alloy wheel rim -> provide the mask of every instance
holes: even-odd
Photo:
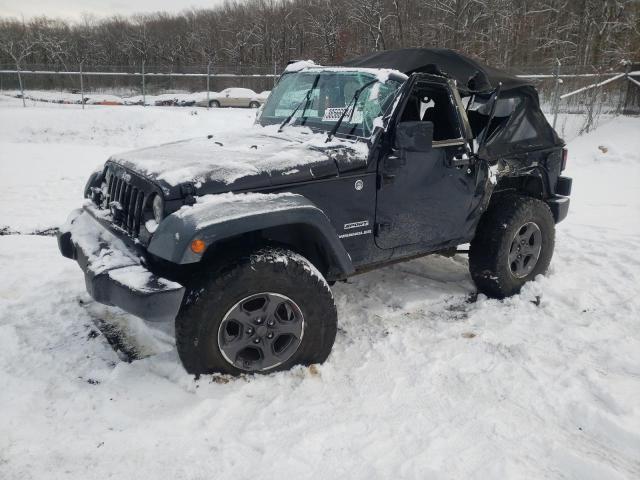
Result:
[[[227,311],[220,325],[217,340],[219,349],[226,361],[237,368],[249,372],[263,371],[277,367],[292,357],[300,346],[304,332],[304,317],[298,305],[287,296],[271,292],[263,292],[243,298]]]
[[[529,275],[534,269],[539,259],[542,248],[542,233],[538,225],[533,222],[527,222],[517,230],[512,240],[508,256],[508,262],[510,271],[513,276],[517,278],[523,278]]]

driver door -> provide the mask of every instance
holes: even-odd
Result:
[[[441,77],[425,74],[415,74],[404,85],[401,94],[401,103],[390,122],[378,164],[378,187],[376,207],[376,245],[384,249],[415,245],[427,250],[456,242],[463,243],[469,240],[479,219],[488,185],[488,175],[486,163],[480,161],[473,164],[466,146],[471,139],[471,133],[463,106],[454,83]],[[433,126],[433,141],[431,147],[419,151],[397,142],[395,128],[400,122],[431,122]]]

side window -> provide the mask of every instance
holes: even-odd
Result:
[[[462,135],[456,110],[447,88],[444,86],[429,84],[418,84],[412,92],[400,121],[431,121],[434,125],[434,142],[457,140],[463,137]]]
[[[422,88],[420,92],[421,100],[421,117],[422,121],[431,121],[434,125],[434,141],[456,140],[462,137],[455,107],[449,93],[447,88],[429,85]]]

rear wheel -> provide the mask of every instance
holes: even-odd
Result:
[[[250,373],[264,373],[288,369],[297,364],[321,363],[329,356],[335,337],[337,328],[337,315],[329,285],[312,264],[302,256],[287,250],[269,248],[239,259],[223,267],[213,277],[189,288],[182,307],[176,319],[176,339],[179,356],[188,372],[196,374],[218,372],[231,374]]]
[[[541,200],[514,194],[505,194],[497,197],[492,203],[478,225],[475,237],[472,241],[469,253],[469,265],[471,275],[479,291],[491,297],[502,298],[518,293],[526,282],[547,271],[553,254],[555,235],[555,223],[549,207]]]

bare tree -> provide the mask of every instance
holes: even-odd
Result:
[[[123,33],[120,45],[122,49],[135,59],[139,59],[144,64],[148,60],[153,47],[148,30],[147,21],[147,17],[143,16],[138,16],[134,17],[134,23],[126,26],[128,27]]]
[[[385,32],[385,24],[393,15],[385,10],[385,4],[383,0],[351,0],[348,5],[348,17],[353,23],[362,25],[365,29],[372,42],[372,48],[375,50],[382,50],[386,49]]]
[[[57,66],[83,60],[94,65],[135,66],[142,63],[175,67],[208,64],[213,61],[227,65],[263,67],[286,63],[290,59],[311,58],[330,63],[374,50],[398,47],[436,46],[453,48],[498,66],[524,65],[553,65],[557,57],[566,65],[617,65],[623,59],[640,60],[640,1],[636,0],[251,0],[229,1],[215,8],[186,11],[179,14],[154,14],[127,18],[119,16],[75,23],[39,18],[26,22],[6,20],[0,24],[3,36],[18,42],[26,33],[31,40],[29,54],[21,60]],[[0,52],[0,63],[16,63],[5,47]]]
[[[321,0],[311,2],[308,8],[305,12],[306,16],[305,21],[308,28],[307,30],[310,36],[320,41],[320,55],[322,59],[330,62],[336,60],[339,47],[338,45],[342,14],[335,3],[330,0]]]
[[[60,20],[52,20],[44,17],[41,17],[34,20],[31,24],[30,28],[36,40],[36,42],[40,47],[54,63],[59,64],[63,70],[68,71],[67,62],[70,51],[70,42],[71,38],[69,26]]]
[[[10,57],[14,63],[16,67],[23,105],[26,108],[23,83],[21,73],[21,66],[24,60],[32,54],[37,43],[30,29],[26,27],[24,23],[3,21],[0,25],[0,50]]]

